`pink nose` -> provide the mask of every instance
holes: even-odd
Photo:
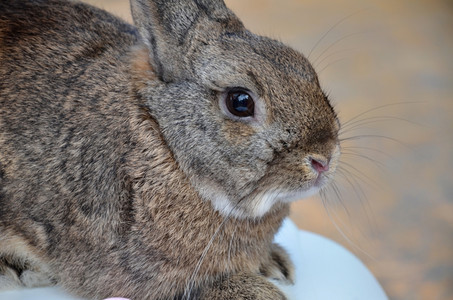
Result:
[[[311,164],[313,169],[319,173],[325,172],[329,170],[329,164],[328,160],[323,160],[312,158],[311,159]]]

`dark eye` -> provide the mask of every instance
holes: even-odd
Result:
[[[254,108],[255,104],[253,99],[247,92],[240,90],[233,90],[227,93],[226,101],[226,106],[229,112],[235,116],[240,117],[249,117],[254,115]]]

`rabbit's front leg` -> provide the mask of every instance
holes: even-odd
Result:
[[[268,259],[263,262],[260,267],[260,273],[264,276],[270,279],[276,280],[282,283],[287,284],[294,284],[294,267],[292,262],[289,256],[286,251],[280,246],[276,244],[272,244],[270,248]]]
[[[16,289],[22,287],[36,287],[47,286],[55,284],[47,272],[42,271],[39,267],[31,265],[31,261],[23,261],[19,259],[15,259],[4,256],[0,256],[0,290]]]
[[[269,253],[267,257],[261,264],[259,270],[261,274],[241,273],[224,277],[217,281],[212,285],[202,290],[200,299],[230,299],[234,300],[245,299],[252,299],[275,300],[286,299],[285,295],[272,283],[268,279],[276,280],[285,284],[294,284],[294,267],[287,252],[283,248],[276,244],[271,244]]]
[[[241,273],[224,277],[217,281],[212,285],[201,290],[199,299],[202,300],[223,299],[240,300],[249,299],[272,300],[287,300],[286,296],[274,285],[263,276],[249,273]]]
[[[5,290],[17,288],[21,286],[23,286],[22,285],[16,271],[11,267],[9,266],[5,260],[1,257],[0,258],[0,291]]]

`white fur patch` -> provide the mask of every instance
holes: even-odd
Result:
[[[265,214],[270,210],[272,206],[279,202],[288,203],[309,197],[315,194],[319,191],[319,187],[312,187],[307,190],[288,191],[282,190],[277,190],[269,191],[257,197],[253,200],[251,204],[252,212],[252,217],[261,217]]]
[[[272,190],[258,195],[252,199],[246,199],[244,204],[248,207],[244,210],[243,206],[235,207],[235,206],[226,194],[212,184],[205,184],[201,189],[199,184],[198,189],[203,199],[210,201],[214,209],[216,210],[224,216],[231,216],[239,219],[250,218],[259,218],[263,216],[278,202],[288,203],[305,198],[306,198],[315,194],[319,191],[319,187],[314,186],[308,189],[309,190],[302,189],[294,191],[280,190]]]
[[[232,205],[231,202],[226,195],[217,195],[211,202],[214,208],[215,209],[220,212],[223,216],[232,216],[237,218],[242,219],[245,217],[243,212]]]
[[[232,216],[236,218],[242,219],[246,217],[243,212],[243,211],[235,207],[225,193],[213,183],[205,181],[206,182],[200,183],[196,182],[195,184],[199,192],[201,197],[206,201],[210,201],[214,209],[224,216],[228,217]]]

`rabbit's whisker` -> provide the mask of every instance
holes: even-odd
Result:
[[[337,198],[338,202],[341,206],[343,210],[348,217],[351,217],[351,215],[348,209],[342,200],[343,199],[342,194],[339,188],[336,183],[337,182],[331,182],[332,186],[330,187],[334,192]]]
[[[381,168],[382,169],[386,166],[381,162],[366,155],[360,153],[360,152],[349,149],[347,153],[347,151],[343,151],[342,154],[343,158],[345,156],[354,157],[358,157],[373,163],[375,165]]]
[[[391,141],[396,143],[400,145],[406,147],[404,148],[409,148],[409,146],[401,141],[391,137],[381,135],[373,134],[362,134],[364,135],[359,135],[351,136],[339,139],[340,142],[350,141],[367,138],[377,138]]]
[[[372,152],[381,154],[384,156],[389,157],[387,158],[392,158],[392,156],[386,152],[382,151],[382,150],[371,147],[361,146],[353,146],[349,145],[347,146],[343,146],[342,149],[345,150],[354,150],[352,149],[366,150]]]
[[[230,238],[230,240],[228,244],[228,250],[227,261],[227,265],[230,266],[231,258],[231,254],[232,244],[234,240],[234,237],[236,232],[236,228],[235,228]]]
[[[225,223],[229,220],[230,216],[226,217],[218,227],[212,236],[210,240],[204,249],[198,261],[192,274],[189,278],[183,297],[183,299],[185,299],[189,300],[190,296],[195,284],[195,277],[197,276],[203,262],[214,240],[217,236],[220,231],[223,227]]]
[[[366,34],[369,32],[357,32],[353,33],[343,36],[332,43],[319,54],[313,61],[314,64],[326,53],[333,47],[339,43],[347,39],[358,35]]]
[[[359,184],[357,179],[358,177],[353,174],[354,175],[348,176],[344,175],[344,172],[342,176],[343,176],[353,190],[358,200],[359,200],[361,209],[366,218],[368,224],[370,224],[372,228],[375,227],[376,222],[374,216],[373,211],[367,198],[367,195],[360,184]],[[361,230],[359,226],[358,229],[364,237],[365,236],[366,236],[362,230]],[[345,170],[343,171],[347,172],[349,171]]]
[[[349,49],[344,49],[336,51],[326,55],[321,59],[319,61],[315,61],[313,62],[314,66],[315,69],[319,69],[322,63],[329,58],[330,58],[339,54],[349,54],[355,50],[356,50],[355,48],[351,48]]]
[[[341,128],[340,132],[343,133],[352,131],[365,125],[381,122],[388,121],[400,121],[410,123],[414,125],[421,125],[416,122],[407,119],[391,116],[374,116],[376,117],[372,117],[356,120],[347,124]]]
[[[199,259],[191,276],[190,276],[184,292],[183,299],[185,299],[190,300],[190,296],[194,287],[195,283],[195,277],[197,276],[203,262],[207,254],[215,239],[220,232],[223,228],[227,221],[229,221],[232,215],[231,216],[232,213],[238,206],[241,203],[242,199],[241,200],[232,207],[231,207],[230,211],[226,217],[225,217],[212,236],[210,240],[204,249]],[[235,232],[234,230],[233,237]],[[232,241],[231,239],[230,244]],[[230,251],[229,254],[230,256]]]
[[[343,238],[350,244],[352,248],[359,252],[364,254],[364,255],[373,260],[375,260],[370,254],[355,243],[349,237],[347,233],[345,233],[341,226],[338,225],[337,220],[343,223],[337,214],[333,211],[333,214],[329,208],[328,198],[326,193],[324,192],[320,194],[321,196],[321,200],[328,216],[332,223]]]
[[[325,38],[327,37],[330,32],[331,32],[340,25],[347,20],[360,13],[364,11],[363,10],[359,10],[357,11],[352,13],[339,20],[333,25],[332,25],[330,29],[325,32],[321,37],[315,44],[310,51],[307,56],[307,58],[310,58],[311,55]]]
[[[361,181],[366,184],[373,184],[376,186],[378,185],[377,182],[356,167],[349,163],[344,161],[345,160],[340,160],[339,164],[338,169],[346,171],[351,175],[359,175],[361,175],[356,177]],[[347,170],[344,168],[342,168],[342,166],[346,166],[353,170]]]
[[[367,110],[358,114],[350,119],[342,123],[342,126],[346,126],[351,122],[367,114],[380,110],[384,108],[392,107],[402,105],[415,104],[419,104],[423,102],[411,101],[406,101],[404,102],[399,102],[381,105]]]
[[[322,74],[324,70],[325,70],[329,67],[335,64],[346,60],[347,59],[349,58],[346,57],[344,57],[333,61],[329,63],[325,66],[319,70],[318,69],[318,74]]]

